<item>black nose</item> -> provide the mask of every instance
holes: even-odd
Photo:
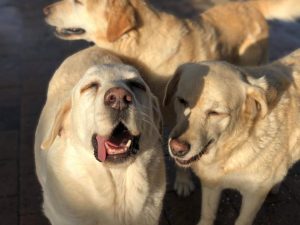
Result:
[[[180,141],[179,139],[172,139],[169,144],[170,146],[171,151],[174,156],[181,157],[185,156],[189,151],[190,149],[190,144],[188,144],[188,143],[184,141]]]
[[[47,6],[43,8],[44,15],[47,16],[51,13],[51,11],[50,6]]]
[[[132,96],[126,89],[119,87],[115,87],[110,89],[105,93],[104,100],[105,104],[116,110],[120,110],[120,111],[128,108],[129,105],[132,104]]]

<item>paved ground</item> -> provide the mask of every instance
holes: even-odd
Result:
[[[88,45],[83,42],[66,42],[56,39],[43,21],[42,8],[51,0],[0,0],[0,144],[1,148],[0,155],[0,224],[7,225],[44,225],[48,224],[41,211],[41,191],[35,176],[33,160],[33,137],[37,119],[45,98],[47,84],[52,74],[64,58],[77,50]],[[300,225],[300,165],[297,165],[288,175],[282,186],[278,195],[270,195],[258,215],[255,224],[272,225]],[[199,187],[189,198],[178,198],[171,188],[172,179],[170,177],[161,224],[165,225],[194,225],[199,217],[201,193]],[[276,58],[300,46],[300,23],[286,23],[272,22],[271,27],[271,59]],[[196,9],[202,9],[211,5],[211,2],[223,2],[227,0],[178,0],[153,0],[155,5],[183,16],[191,16]],[[232,224],[237,216],[241,199],[239,195],[232,191],[226,191],[223,196],[216,224]],[[169,167],[171,171],[172,164],[167,158]]]

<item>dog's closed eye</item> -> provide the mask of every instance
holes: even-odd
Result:
[[[100,86],[101,85],[97,82],[94,82],[90,83],[82,88],[80,91],[80,93],[83,93],[89,90],[95,90],[97,91]]]
[[[136,81],[130,80],[132,81],[128,81],[127,83],[130,88],[136,88],[142,90],[142,91],[146,91],[146,89],[145,85],[137,81]]]
[[[78,4],[83,5],[83,3],[82,2],[78,0],[74,0],[75,3]]]
[[[216,111],[210,111],[206,114],[208,114],[208,116],[216,116],[220,115],[220,113]]]
[[[220,112],[215,110],[210,110],[207,112],[207,116],[210,117],[221,117],[222,116],[223,117],[228,116],[228,113],[224,112]]]
[[[187,101],[183,98],[181,97],[177,97],[178,102],[185,107],[188,107],[189,105]]]

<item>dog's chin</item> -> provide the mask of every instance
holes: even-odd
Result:
[[[55,27],[54,30],[55,28],[54,34],[55,32],[55,36],[61,39],[68,40],[75,40],[84,39],[84,34],[85,36],[86,32],[84,29],[80,28],[61,28]]]
[[[94,150],[95,159],[100,162],[108,166],[124,166],[128,165],[134,161],[135,157],[139,150],[139,143],[140,137],[139,135],[135,136],[132,134],[124,124],[120,122],[113,130],[109,137],[101,136],[95,133],[92,137],[92,143]]]
[[[181,167],[186,168],[191,167],[192,164],[198,161],[202,158],[202,156],[209,154],[210,150],[211,150],[212,146],[214,143],[215,142],[214,139],[210,139],[205,146],[201,149],[199,153],[193,156],[188,159],[184,160],[173,156],[177,165]]]

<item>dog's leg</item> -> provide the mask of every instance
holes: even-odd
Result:
[[[220,196],[222,189],[221,189],[218,187],[208,187],[204,185],[202,185],[202,199],[201,214],[201,218],[199,223],[197,224],[200,225],[213,225],[215,220],[216,214],[218,208]]]
[[[239,217],[237,219],[235,223],[235,225],[252,225],[253,220],[254,220],[256,215],[264,201],[267,195],[268,191],[263,191],[265,192],[258,191],[260,192],[252,192],[242,193],[243,198],[242,200],[242,204]]]
[[[189,195],[195,188],[194,184],[191,178],[191,172],[189,169],[185,169],[177,167],[176,176],[174,186],[174,188],[176,192],[179,196],[183,196],[185,197]]]

